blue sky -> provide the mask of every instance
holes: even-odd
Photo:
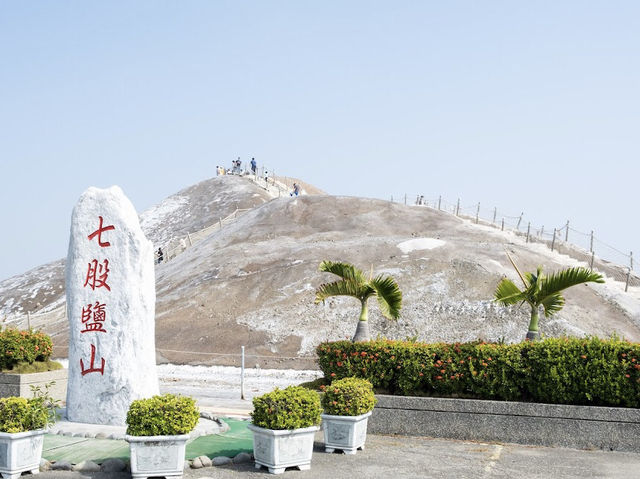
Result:
[[[640,249],[636,202],[640,176],[638,161],[640,145],[640,2],[541,1],[537,2],[489,1],[414,2],[186,1],[58,1],[3,1],[0,8],[0,280],[66,255],[71,210],[80,194],[89,186],[120,185],[140,212],[190,184],[215,175],[215,165],[253,156],[282,175],[296,176],[330,193],[385,198],[420,194],[492,208],[525,218],[548,229],[566,222],[626,252]]]

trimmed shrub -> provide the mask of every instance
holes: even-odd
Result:
[[[54,420],[54,416],[47,402],[47,397],[36,397],[29,399],[18,397],[8,397],[4,398],[0,398],[0,432],[13,433],[17,433],[42,429],[51,424]]]
[[[526,344],[523,349],[526,360],[525,386],[532,400],[541,402],[636,407],[640,407],[640,364],[640,345],[626,342],[616,338],[606,341],[595,338],[553,338],[544,341],[544,344],[532,343]]]
[[[332,382],[330,386],[324,388],[324,394],[321,401],[325,414],[344,416],[358,416],[367,413],[373,409],[377,401],[375,397],[371,383],[366,380],[358,378],[345,378]]]
[[[0,332],[0,370],[11,370],[18,363],[33,363],[37,361],[45,361],[49,360],[52,350],[52,342],[50,337],[44,333],[30,330],[28,331],[13,329],[7,329]]]
[[[640,407],[640,345],[615,338],[605,340],[594,338],[551,338],[540,341],[511,344],[477,342],[448,344],[442,343],[427,344],[423,343],[385,340],[354,343],[347,341],[328,342],[320,344],[317,349],[319,364],[327,379],[335,380],[353,376],[370,381],[374,388],[393,394],[423,395],[590,405]]]
[[[299,386],[290,386],[283,390],[277,388],[270,392],[253,399],[254,410],[251,414],[252,422],[255,426],[267,429],[278,430],[289,430],[309,427],[319,425],[321,420],[321,407],[318,393]]]
[[[132,436],[154,436],[187,434],[196,427],[199,417],[199,411],[194,401],[191,397],[166,394],[164,395],[157,395],[147,399],[136,400],[132,402],[127,413],[126,423],[128,427],[126,433]]]
[[[32,363],[20,362],[13,365],[12,369],[5,371],[5,373],[16,374],[29,374],[43,372],[53,371],[63,369],[63,365],[56,361],[50,360],[45,361],[36,361]]]

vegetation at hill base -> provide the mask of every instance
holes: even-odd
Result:
[[[320,285],[316,292],[315,304],[320,303],[333,296],[349,296],[358,299],[361,304],[361,310],[358,325],[352,341],[370,341],[370,335],[368,325],[368,300],[371,296],[377,298],[380,310],[385,318],[394,320],[399,317],[402,304],[402,294],[396,281],[390,276],[381,274],[374,277],[372,271],[368,280],[363,272],[351,264],[342,262],[323,261],[319,267],[319,271],[332,273],[342,279],[337,281]]]
[[[350,341],[324,342],[317,347],[318,362],[327,380],[356,377],[368,380],[377,391],[391,394],[490,399],[565,404],[609,406],[640,407],[640,345],[613,337],[609,339],[562,337],[513,344],[476,342],[464,343],[440,343],[430,344],[404,341],[382,340],[354,343]]]
[[[543,308],[544,316],[548,318],[561,310],[566,302],[561,292],[570,287],[589,282],[604,283],[603,275],[582,267],[567,268],[556,272],[548,276],[544,274],[542,266],[538,267],[536,273],[526,272],[522,274],[511,257],[507,252],[508,258],[523,283],[524,287],[521,291],[511,280],[504,278],[498,285],[493,299],[506,306],[527,302],[531,309],[531,316],[526,339],[535,340],[539,337],[538,325],[540,308]]]

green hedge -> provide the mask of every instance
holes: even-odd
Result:
[[[511,344],[477,342],[448,344],[443,343],[427,344],[414,342],[383,340],[355,343],[349,341],[327,342],[320,344],[317,349],[320,367],[328,380],[355,377],[366,379],[377,389],[382,389],[392,394],[445,396],[567,404],[640,407],[640,345],[615,338],[608,340],[593,338],[551,338],[540,341]]]
[[[28,331],[13,329],[7,329],[0,332],[0,370],[10,370],[18,363],[33,363],[37,361],[48,361],[52,352],[52,342],[50,337],[44,333],[36,331]]]

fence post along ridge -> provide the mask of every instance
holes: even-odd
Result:
[[[432,198],[428,198],[421,194],[417,194],[415,198],[421,198],[414,205],[427,207],[432,204],[433,208],[471,221],[475,223],[494,227],[503,231],[510,231],[524,238],[525,243],[543,243],[552,250],[587,263],[591,269],[596,268],[616,280],[625,284],[625,291],[631,286],[640,286],[640,277],[634,274],[634,263],[633,252],[626,253],[602,241],[595,235],[593,230],[587,233],[574,229],[568,219],[561,227],[546,229],[553,233],[545,232],[545,226],[536,227],[531,221],[527,221],[523,211],[518,215],[510,215],[506,214],[495,207],[483,212],[479,202],[469,206],[461,206],[460,197],[454,202],[448,202],[442,195]],[[524,221],[526,221],[526,231],[520,229]],[[407,193],[395,197],[407,197]],[[394,201],[393,194],[390,201]]]

